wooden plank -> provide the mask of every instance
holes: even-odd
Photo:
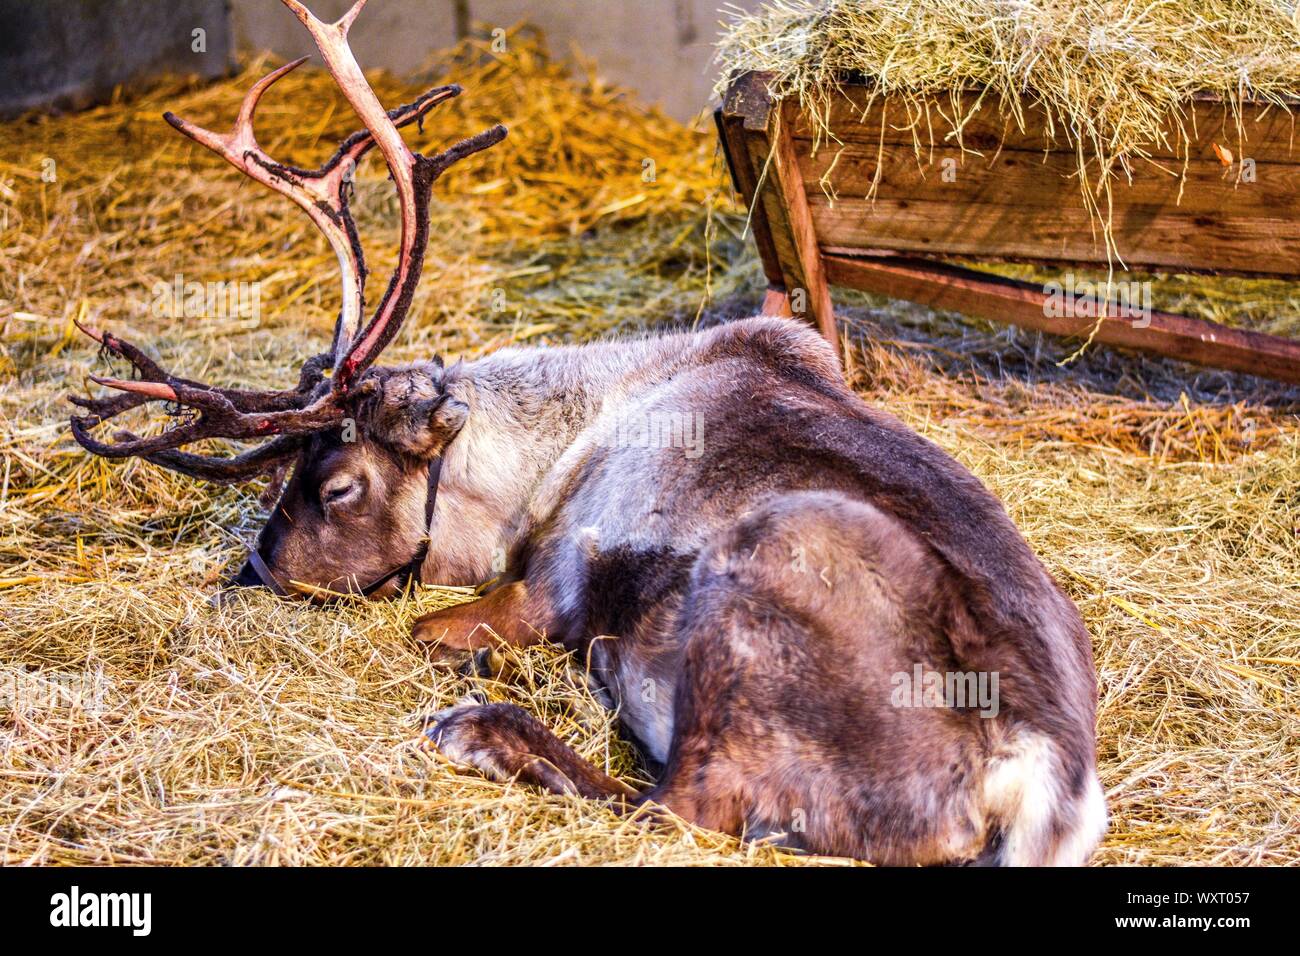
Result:
[[[770,119],[771,103],[766,91],[766,81],[761,75],[752,73],[741,77],[730,86],[719,109],[715,113],[715,121],[734,185],[749,212],[748,228],[754,237],[769,287],[783,287],[784,275],[764,209],[754,204],[759,172],[755,170],[750,160],[747,129],[765,129]]]
[[[835,137],[842,142],[876,147],[879,143],[912,146],[919,139],[923,145],[956,145],[952,119],[964,115],[961,139],[966,148],[990,155],[1000,148],[1042,153],[1049,146],[1072,157],[1074,152],[1059,127],[1054,145],[1048,132],[1049,124],[1044,110],[1026,101],[1023,107],[1026,127],[1022,132],[1012,118],[1003,115],[995,97],[985,96],[982,102],[976,93],[961,94],[955,106],[946,97],[932,103],[928,112],[919,113],[919,130],[914,138],[910,116],[898,100],[876,97],[873,102],[867,87],[849,85],[831,103],[828,120]],[[1292,113],[1272,103],[1248,102],[1243,106],[1240,138],[1236,121],[1227,104],[1214,98],[1198,97],[1187,108],[1183,123],[1192,141],[1192,158],[1215,159],[1211,143],[1229,147],[1237,157],[1248,156],[1259,162],[1300,162],[1300,138],[1296,125],[1300,117],[1300,102],[1291,106]],[[1181,165],[1184,157],[1176,124],[1170,123],[1165,130],[1166,144],[1156,143],[1147,148],[1158,161]],[[812,138],[816,127],[808,116],[794,116],[793,133],[798,140]]]
[[[783,288],[769,287],[765,294],[763,301],[760,307],[759,315],[766,316],[789,318],[794,317],[788,296]]]
[[[911,131],[898,129],[902,114],[885,115],[886,104],[875,103],[861,124],[850,97],[837,104],[831,118],[844,142],[813,151],[807,120],[790,104],[771,104],[763,76],[751,74],[719,126],[738,187],[747,200],[758,194],[752,218],[771,286],[764,307],[780,313],[789,302],[782,291],[846,285],[1065,336],[1093,336],[1094,341],[1300,384],[1300,342],[1231,328],[1190,317],[1154,312],[1135,323],[1131,317],[1061,316],[1049,310],[1046,288],[940,263],[896,254],[1103,265],[1107,260],[1099,229],[1082,208],[1072,152],[1046,154],[1034,116],[1023,134],[988,102],[968,121],[962,143],[984,153],[976,157],[942,141],[947,122],[935,116],[935,144],[918,169]],[[1115,189],[1115,235],[1128,265],[1157,271],[1211,271],[1300,278],[1300,158],[1292,116],[1279,109],[1248,106],[1244,123],[1256,182],[1236,182],[1237,166],[1226,172],[1210,144],[1224,144],[1242,156],[1234,122],[1222,103],[1201,100],[1189,107],[1187,124],[1196,126],[1189,157],[1167,155],[1165,172],[1148,163],[1135,164],[1133,185]],[[829,312],[829,290],[810,304],[814,319]],[[819,186],[828,170],[839,191],[833,204]],[[878,199],[872,204],[864,200],[881,159]],[[943,159],[956,159],[957,180],[940,177]],[[1177,192],[1185,166],[1187,177],[1181,202]]]
[[[917,202],[910,199],[839,200],[833,208],[819,192],[808,197],[822,253],[873,249],[988,261],[1016,260],[1106,267],[1102,233],[1087,221],[1035,207],[988,203]],[[1138,207],[1120,210],[1116,217],[1120,240],[1128,236],[1124,223],[1140,223],[1146,234],[1140,256],[1121,246],[1128,267],[1151,271],[1204,272],[1295,278],[1300,271],[1300,236],[1287,208],[1279,209],[1279,218],[1225,221],[1213,216],[1190,217],[1186,220],[1160,216],[1157,209]]]
[[[902,257],[858,258],[825,254],[823,258],[829,279],[836,284],[918,302],[925,305],[1064,336],[1087,337],[1098,320],[1090,316],[1049,315],[1049,294],[1040,286],[944,264]],[[1197,364],[1243,372],[1300,385],[1300,342],[1233,328],[1205,320],[1155,311],[1135,324],[1131,318],[1102,318],[1093,341],[1160,354]]]
[[[1069,149],[1043,153],[1045,117],[1040,107],[1026,106],[1027,131],[1000,114],[995,101],[967,94],[956,104],[936,102],[921,134],[924,148],[918,156],[908,118],[898,101],[879,97],[868,107],[864,88],[851,86],[831,107],[831,125],[842,144],[824,142],[815,151],[808,117],[791,110],[796,150],[822,251],[881,247],[904,253],[997,260],[1064,261],[1104,266],[1112,262],[1147,271],[1189,271],[1300,278],[1300,145],[1295,142],[1295,116],[1275,106],[1247,105],[1243,119],[1252,166],[1247,179],[1240,179],[1241,163],[1225,168],[1212,146],[1218,142],[1242,156],[1234,119],[1222,102],[1198,100],[1189,105],[1185,122],[1194,139],[1186,158],[1171,144],[1152,147],[1153,161],[1133,160],[1131,177],[1115,181],[1112,237],[1119,255],[1114,261],[1100,240],[1100,222],[1087,213],[1079,187],[1076,155]],[[965,153],[944,135],[951,131],[951,116],[969,110],[961,142],[981,155]],[[874,204],[863,202],[877,179]]]
[[[1070,156],[1005,152],[984,160],[947,148],[936,151],[938,162],[920,166],[910,148],[894,146],[863,153],[857,146],[810,155],[808,140],[795,142],[822,249],[862,247],[988,258],[1056,258],[1105,266],[1107,258],[1100,231],[1084,209]],[[1180,200],[1177,180],[1148,163],[1135,167],[1132,184],[1118,187],[1113,232],[1123,262],[1131,268],[1153,271],[1219,271],[1250,275],[1300,276],[1300,215],[1293,214],[1300,191],[1300,165],[1258,163],[1255,183],[1236,183],[1217,160],[1188,163],[1188,179]],[[880,179],[875,203],[863,201],[878,170]],[[820,184],[826,176],[834,187],[830,197]]]
[[[767,91],[767,78],[760,74],[748,74],[731,85],[715,118],[734,182],[749,211],[749,226],[754,235],[769,285],[761,313],[795,317],[791,299],[800,306],[798,317],[812,321],[832,343],[838,345],[829,288],[823,272],[798,169],[786,130],[782,131]],[[769,163],[773,129],[778,133],[779,150]],[[760,187],[773,194],[767,199],[757,197]],[[773,211],[778,217],[775,227],[772,218]],[[801,224],[799,229],[792,228],[793,221]],[[792,218],[791,210],[802,210]],[[755,146],[756,140],[769,145]]]
[[[1085,214],[1074,155],[1008,150],[982,157],[963,153],[954,147],[939,147],[921,159],[907,146],[823,148],[813,154],[808,139],[794,140],[808,195],[828,195],[822,184],[823,178],[833,185],[832,196],[857,200],[869,195],[873,181],[878,179],[877,196],[939,202],[980,202],[1056,208],[1064,201],[1079,215]],[[1183,165],[1160,167],[1144,161],[1134,164],[1131,175],[1118,184],[1116,196],[1124,201],[1117,213],[1134,206],[1184,218],[1207,215],[1229,218],[1277,217],[1278,210],[1293,205],[1300,192],[1300,163],[1257,163],[1254,182],[1237,182],[1235,172],[1212,157],[1188,161],[1180,197],[1178,174],[1185,172]]]
[[[757,204],[763,209],[783,275],[783,282],[793,314],[814,323],[832,344],[838,342],[829,287],[822,264],[818,241],[788,125],[779,110],[772,109],[762,129],[746,124],[746,141],[751,168],[757,172]]]

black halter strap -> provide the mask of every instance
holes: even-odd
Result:
[[[414,580],[418,581],[420,569],[428,553],[429,545],[428,529],[433,519],[443,459],[441,455],[431,461],[428,469],[425,511],[425,534],[416,552],[410,560],[385,574],[359,590],[363,596],[369,596],[396,577],[405,576],[403,584]],[[274,577],[255,546],[249,552],[248,561],[262,582],[278,596],[285,597],[289,594]]]
[[[252,567],[263,584],[270,589],[278,596],[287,598],[288,594],[271,573],[261,556],[256,545],[248,553],[248,562]]]

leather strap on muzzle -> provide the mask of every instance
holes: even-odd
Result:
[[[431,461],[428,469],[425,511],[425,534],[416,552],[411,559],[360,589],[360,595],[369,596],[389,582],[404,575],[404,584],[414,580],[418,581],[420,568],[428,554],[429,544],[428,530],[433,519],[443,459],[441,455]],[[249,553],[248,562],[263,584],[273,591],[277,596],[288,597],[288,593],[275,578],[255,546]]]
[[[288,596],[287,592],[274,577],[255,546],[249,552],[247,560],[263,584],[274,592],[277,596],[284,597]]]

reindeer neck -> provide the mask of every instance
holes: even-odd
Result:
[[[431,546],[420,576],[426,583],[477,584],[499,575],[526,529],[529,504],[543,478],[608,400],[628,391],[634,381],[642,388],[657,367],[666,371],[683,347],[681,335],[662,338],[571,347],[503,350],[483,359],[458,365],[447,372],[447,391],[471,407],[466,424],[445,451],[437,510],[433,524]]]

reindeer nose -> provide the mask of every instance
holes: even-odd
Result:
[[[229,589],[251,587],[266,587],[251,561],[246,560],[242,565],[238,574],[228,581],[224,588]]]
[[[261,579],[252,563],[246,560],[242,565],[238,573],[224,582],[217,591],[208,598],[208,602],[211,606],[219,608],[228,605],[234,596],[233,592],[240,588],[265,587],[267,586]]]
[[[255,549],[250,551],[247,559],[234,579],[226,585],[223,591],[227,591],[241,587],[265,587],[273,591],[277,595],[283,597],[288,596],[284,588],[275,577],[258,551]]]

